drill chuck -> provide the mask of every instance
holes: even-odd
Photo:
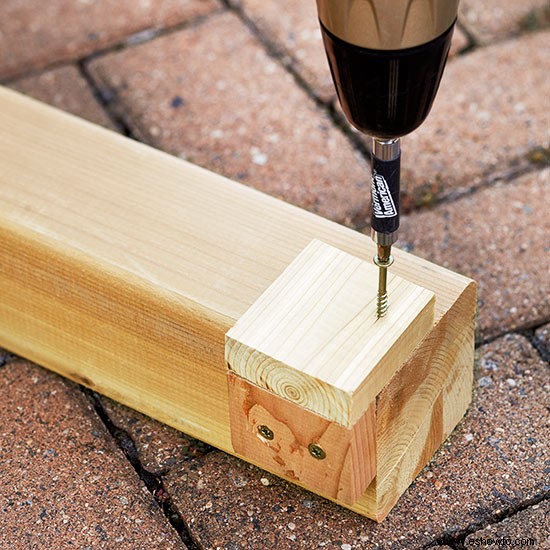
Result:
[[[372,136],[385,139],[401,137],[413,131],[425,120],[435,99],[449,50],[458,7],[458,0],[316,0],[325,48],[339,100],[348,120],[359,130]]]
[[[359,130],[372,136],[384,139],[401,137],[411,132],[421,125],[429,113],[438,89],[450,46],[453,28],[453,24],[440,35],[426,43],[409,48],[394,50],[374,50],[348,43],[331,32],[321,23],[323,39],[332,75],[340,103],[349,121]]]

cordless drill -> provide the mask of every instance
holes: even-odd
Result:
[[[371,235],[378,248],[373,261],[379,268],[377,317],[385,316],[388,308],[387,281],[387,269],[393,262],[391,247],[397,239],[399,223],[400,149],[400,138],[416,129],[427,117],[437,92],[449,50],[458,7],[458,0],[316,0],[323,40],[339,101],[348,119],[356,128],[372,137]]]

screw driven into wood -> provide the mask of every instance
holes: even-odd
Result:
[[[373,261],[379,268],[378,294],[377,295],[377,318],[379,319],[386,315],[389,305],[387,289],[387,270],[393,263],[393,258],[391,255],[391,246],[383,246],[379,245],[377,255],[375,255]]]
[[[274,433],[268,426],[264,425],[260,425],[259,427],[258,425],[258,432],[260,436],[267,440],[273,440],[274,438]]]
[[[319,445],[315,443],[311,443],[308,447],[309,452],[312,457],[318,460],[322,460],[326,458],[326,454],[324,450]]]

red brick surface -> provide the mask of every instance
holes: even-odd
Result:
[[[491,525],[468,536],[465,540],[465,548],[472,547],[510,547],[546,549],[550,548],[550,501],[547,500],[521,511],[497,524]]]
[[[403,218],[400,244],[416,254],[474,278],[478,283],[478,297],[479,307],[478,328],[481,338],[489,338],[508,331],[540,324],[550,317],[550,257],[548,243],[550,228],[550,197],[547,191],[550,184],[550,169],[531,172],[507,184],[501,183],[451,203],[443,204],[432,210],[415,213]]]
[[[0,78],[5,78],[62,60],[74,59],[120,41],[137,32],[181,23],[193,17],[209,13],[219,5],[216,0],[61,0],[45,2],[40,0],[1,0],[0,5]]]
[[[7,548],[168,548],[185,548],[130,464],[116,446],[88,401],[75,385],[26,362],[18,361],[9,363],[0,369],[0,415],[2,422],[0,429],[0,548]]]
[[[16,80],[9,86],[22,93],[103,126],[111,129],[115,128],[114,124],[94,97],[93,92],[75,66],[65,66],[38,75]]]
[[[319,97],[326,101],[335,99],[335,92],[328,64],[322,43],[315,2],[304,2],[300,0],[231,0],[232,4],[240,7],[244,14],[251,20],[275,51],[285,56],[285,61],[289,63]]]
[[[519,2],[512,0],[485,0],[481,2],[474,0],[461,0],[459,12],[461,20],[479,43],[486,44],[516,34],[537,24],[536,18],[547,20],[550,11],[550,7],[547,0],[526,0]]]
[[[431,203],[436,199],[470,190],[499,176],[505,176],[519,164],[526,164],[529,152],[539,147],[548,148],[550,144],[550,109],[544,108],[550,93],[550,31],[544,31],[477,50],[452,60],[447,67],[433,109],[424,125],[403,140],[403,183],[413,204]]]
[[[465,529],[498,521],[498,517],[513,512],[522,501],[541,498],[548,489],[546,463],[550,458],[547,443],[550,436],[549,415],[544,403],[548,390],[547,367],[527,340],[517,335],[510,335],[480,348],[473,403],[464,420],[405,494],[384,522],[376,524],[222,453],[213,452],[195,461],[192,468],[185,465],[168,473],[167,486],[180,510],[184,510],[191,530],[205,548],[234,546],[241,548],[419,548],[445,536],[451,537]]]
[[[180,432],[102,396],[101,402],[111,421],[117,429],[122,430],[130,437],[134,444],[139,457],[140,464],[149,472],[158,475],[164,474],[177,465],[192,458],[204,455],[211,450],[209,446]]]
[[[296,84],[292,76],[266,54],[261,45],[234,14],[210,17],[205,23],[127,50],[102,57],[90,64],[90,70],[101,86],[113,90],[118,100],[117,106],[135,133],[147,142],[196,163],[341,222],[364,218],[368,209],[369,191],[367,166],[356,154],[344,135],[332,125],[330,118]]]

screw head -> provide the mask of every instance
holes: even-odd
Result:
[[[312,457],[318,460],[322,460],[326,458],[326,452],[316,443],[311,443],[308,447],[309,452]]]
[[[268,426],[264,425],[259,425],[261,426],[258,426],[257,430],[260,436],[267,440],[273,440],[274,438],[274,433]]]

